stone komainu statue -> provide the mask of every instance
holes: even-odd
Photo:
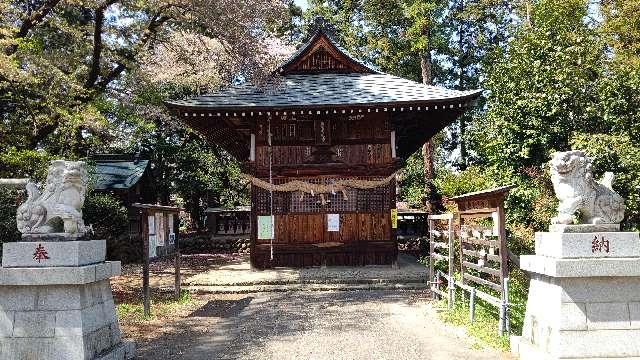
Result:
[[[17,209],[17,223],[18,229],[22,234],[57,233],[84,234],[87,229],[82,218],[82,208],[84,203],[88,177],[85,163],[81,161],[73,161],[55,160],[50,163],[45,186],[42,194],[34,183],[28,181],[26,188],[28,196],[27,201]]]
[[[550,164],[552,181],[555,193],[559,201],[558,215],[552,219],[552,224],[572,224],[574,214],[579,211],[582,218],[581,223],[590,224],[618,224],[623,220],[625,210],[624,199],[612,189],[613,173],[606,173],[601,182],[596,182],[593,177],[592,168],[592,160],[582,151],[577,151],[560,152],[554,153]]]

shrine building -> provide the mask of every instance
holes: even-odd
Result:
[[[217,144],[242,163],[245,177],[251,184],[251,263],[256,269],[281,266],[302,267],[325,265],[348,266],[393,264],[397,260],[398,248],[395,232],[396,202],[395,174],[410,155],[472,106],[479,95],[479,91],[464,92],[426,85],[381,72],[349,55],[336,41],[330,26],[320,25],[315,27],[308,41],[277,69],[266,85],[258,86],[247,84],[234,85],[215,93],[165,103],[182,122],[200,133],[212,144]]]

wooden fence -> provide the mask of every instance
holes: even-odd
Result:
[[[455,301],[455,287],[462,289],[464,294],[469,292],[469,321],[474,322],[476,297],[499,309],[499,335],[509,332],[508,294],[509,280],[508,263],[509,259],[506,239],[504,205],[504,200],[512,185],[498,188],[462,195],[451,199],[458,205],[458,212],[455,217],[459,225],[458,237],[460,268],[460,280],[454,280],[453,273],[455,238],[453,232],[454,214],[433,215],[429,217],[430,234],[439,235],[439,231],[435,229],[435,220],[448,220],[448,242],[437,241],[435,236],[430,235],[430,257],[429,276],[433,295],[447,297],[450,309]],[[434,270],[434,263],[439,260],[448,262],[448,275]],[[442,277],[447,280],[447,294],[440,289]],[[440,249],[448,249],[448,255],[444,256]]]
[[[454,273],[454,247],[453,214],[444,214],[440,215],[428,215],[430,256],[429,269],[430,288],[433,293],[448,299],[448,307],[452,308],[455,294]],[[448,271],[445,275],[440,271],[435,269],[435,261],[442,261],[446,262]],[[447,293],[439,288],[442,283],[442,279],[445,279],[447,283]],[[441,230],[437,230],[436,224],[446,222],[445,229]]]

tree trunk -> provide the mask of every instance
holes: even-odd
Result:
[[[432,207],[432,197],[431,184],[434,173],[434,159],[433,142],[430,138],[422,147],[423,166],[424,184],[424,190],[423,203],[427,211],[431,211]],[[431,53],[427,49],[421,56],[421,71],[423,84],[428,85],[432,85],[432,64]]]
[[[462,91],[465,90],[464,76],[466,71],[465,66],[466,56],[464,48],[465,32],[464,9],[465,4],[464,0],[460,0],[458,9],[460,18],[459,31],[459,57],[458,61],[459,69],[459,77],[458,90]],[[466,169],[467,163],[467,150],[465,142],[466,130],[466,119],[463,114],[459,119],[459,132],[460,154],[460,169],[462,170]]]

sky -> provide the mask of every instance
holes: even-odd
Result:
[[[307,0],[294,0],[295,4],[299,6],[304,10],[305,10],[309,7],[308,6]]]

